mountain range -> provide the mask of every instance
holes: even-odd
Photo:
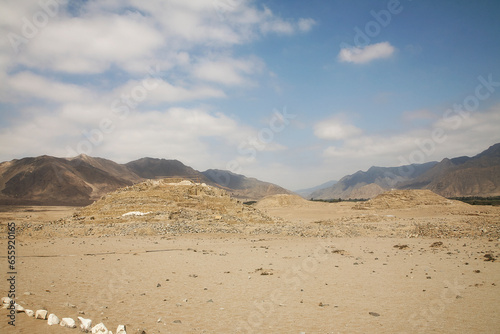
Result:
[[[371,198],[389,189],[428,189],[440,195],[447,197],[490,196],[500,196],[500,143],[492,146],[483,152],[473,157],[464,156],[450,159],[446,158],[439,162],[432,162],[396,167],[372,167],[366,171],[360,171],[344,177],[332,186],[319,189],[307,195],[306,198],[323,199],[348,199]]]
[[[74,206],[87,205],[100,198],[105,194],[120,188],[149,179],[160,178],[187,178],[197,182],[201,182],[224,189],[234,197],[249,200],[257,200],[270,195],[293,193],[277,185],[223,170],[211,169],[201,172],[190,167],[177,160],[143,158],[124,164],[119,164],[110,160],[82,155],[71,158],[60,158],[44,155],[44,156],[24,158],[0,163],[0,205],[63,205]],[[500,144],[496,144],[474,157],[460,157],[434,162],[396,167],[372,167],[366,171],[360,171],[344,177],[338,181],[330,181],[324,184],[296,192],[305,198],[322,199],[371,198],[389,189],[427,189],[446,197],[487,196],[500,196]]]
[[[197,182],[202,182],[225,189],[234,197],[256,200],[269,195],[290,193],[288,190],[273,184],[226,171],[214,170],[199,172],[177,160],[171,160],[151,158],[144,158],[124,164],[119,164],[110,160],[92,157],[83,154],[72,158],[58,158],[50,156],[43,156],[26,158],[0,163],[0,204],[7,205],[59,205],[78,206],[90,204],[104,195],[121,187],[128,186],[146,179],[163,178],[187,178]]]

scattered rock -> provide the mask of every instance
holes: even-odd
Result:
[[[60,321],[60,326],[70,328],[76,328],[76,324],[74,319],[70,318],[62,318],[61,323]]]
[[[47,321],[48,325],[56,325],[60,323],[60,321],[58,317],[54,314],[50,314],[48,317]]]
[[[379,313],[373,312],[369,312],[369,315],[371,315],[375,317],[379,317],[381,315]]]
[[[443,246],[443,242],[439,241],[437,242],[435,242],[429,246],[434,248],[436,247],[440,247]]]
[[[117,327],[116,334],[126,334],[126,329],[125,325],[120,325]]]
[[[34,311],[29,309],[25,309],[25,314],[30,317],[34,317],[35,313]]]
[[[182,323],[181,320],[174,320],[173,323],[180,324]]]
[[[20,305],[16,303],[15,304],[15,309],[17,313],[25,312],[24,306],[23,308],[21,305]]]
[[[474,270],[474,273],[480,273],[482,271],[478,270]]]
[[[488,253],[484,255],[485,260],[483,261],[489,261],[493,262],[497,259],[491,254]]]
[[[37,310],[35,314],[35,318],[38,319],[46,320],[47,319],[48,311],[46,310]]]
[[[98,324],[92,328],[92,334],[109,334],[109,332],[103,323],[100,323]]]
[[[80,328],[83,332],[87,332],[91,330],[92,328],[92,320],[90,319],[86,319],[82,317],[78,317],[78,319],[80,322]]]
[[[395,245],[393,246],[394,248],[405,249],[410,247],[406,244],[402,245],[397,244],[399,245]]]

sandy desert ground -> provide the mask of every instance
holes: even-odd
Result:
[[[355,211],[353,203],[322,204],[264,203],[259,208],[271,216],[279,217],[297,230],[269,224],[256,229],[241,228],[238,233],[167,233],[160,235],[130,233],[121,236],[111,235],[106,230],[90,235],[69,235],[47,228],[38,233],[22,231],[16,239],[17,261],[16,302],[28,309],[46,309],[60,318],[81,316],[92,319],[94,324],[101,322],[114,332],[119,324],[127,325],[127,333],[416,333],[500,333],[500,261],[493,261],[500,253],[500,209],[492,207],[429,207],[389,209],[375,208]],[[21,226],[26,221],[53,226],[47,222],[72,214],[74,208],[25,207],[0,209],[2,229],[0,269],[5,279],[8,270],[5,256],[7,252],[6,225],[11,220]],[[71,333],[79,330],[46,325],[46,321],[29,318],[25,313],[18,313],[15,327],[8,325],[7,310],[0,310],[0,333]],[[0,296],[7,296],[8,287],[4,280],[0,287]]]

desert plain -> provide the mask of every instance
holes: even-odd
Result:
[[[391,192],[367,202],[320,203],[307,201],[292,195],[277,195],[249,205],[196,185],[188,185],[171,191],[174,196],[163,202],[153,193],[148,194],[157,199],[157,206],[153,206],[141,199],[120,209],[108,203],[123,195],[123,191],[85,208],[61,207],[1,207],[0,270],[4,278],[0,288],[0,296],[8,296],[7,223],[16,222],[16,302],[28,310],[45,309],[61,318],[89,318],[96,324],[102,322],[114,334],[118,325],[126,325],[127,333],[453,333],[500,333],[500,312],[500,207],[476,206],[448,200],[428,192]],[[80,330],[65,328],[17,312],[15,326],[8,325],[7,309],[0,311],[0,333],[72,333]],[[201,210],[191,203],[212,203]],[[123,215],[128,212],[141,212],[145,215]]]

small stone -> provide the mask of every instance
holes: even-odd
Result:
[[[174,320],[173,323],[180,324],[182,323],[181,320]]]
[[[25,314],[30,317],[34,317],[35,313],[34,311],[29,309],[25,309]]]
[[[45,320],[47,319],[48,311],[46,310],[37,310],[35,314],[35,318],[38,319]]]
[[[83,332],[87,332],[91,330],[92,326],[92,320],[90,319],[86,319],[82,317],[78,317],[78,319],[80,322],[80,327]]]
[[[381,315],[375,312],[369,312],[369,314],[375,317],[379,317]]]
[[[209,303],[213,303],[213,301],[214,300],[210,299],[206,302]]]
[[[60,321],[58,317],[54,314],[50,314],[48,317],[47,322],[49,326],[51,325],[55,325],[59,324]]]
[[[98,324],[92,328],[92,334],[109,334],[109,332],[103,323],[100,323]]]
[[[125,325],[120,325],[117,327],[116,334],[126,334],[126,329]]]
[[[76,328],[76,324],[74,320],[71,318],[62,318],[61,323],[60,321],[60,326],[70,328]]]

